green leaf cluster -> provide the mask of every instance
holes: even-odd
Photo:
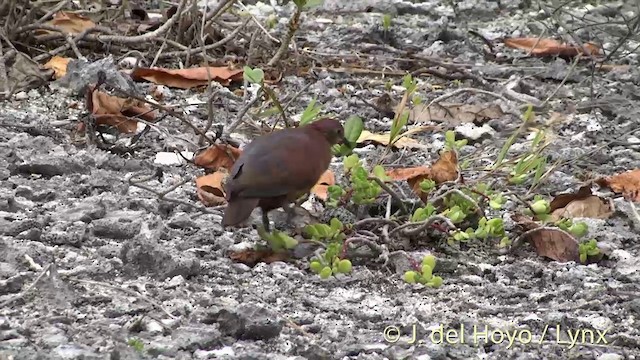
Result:
[[[344,165],[345,173],[350,173],[350,185],[352,192],[352,201],[356,204],[361,205],[373,203],[378,196],[383,190],[375,180],[369,180],[370,173],[362,166],[362,163],[357,154],[353,154],[345,158]],[[372,175],[384,180],[388,179],[383,167],[379,165],[372,170]]]
[[[258,229],[258,233],[261,238],[269,244],[271,248],[274,252],[278,252],[294,248],[298,245],[298,241],[285,233],[281,231],[275,230],[269,233],[261,225]]]
[[[341,221],[336,218],[332,218],[329,225],[320,223],[316,224],[307,225],[304,230],[307,236],[319,241],[334,241],[336,240],[342,242],[346,237],[343,232],[344,226]]]
[[[406,282],[411,284],[418,283],[431,287],[436,288],[442,285],[443,279],[439,276],[433,276],[433,270],[436,264],[436,258],[432,255],[426,255],[423,259],[421,264],[420,271],[411,270],[404,273],[404,279]]]
[[[468,228],[464,231],[457,230],[452,235],[453,240],[465,242],[474,239],[501,238],[501,244],[507,244],[509,241],[504,228],[504,221],[500,218],[494,218],[488,219],[483,217],[479,220],[477,228]]]
[[[468,143],[468,139],[455,140],[455,132],[451,130],[449,130],[445,132],[445,150],[458,150],[464,146]]]
[[[595,256],[599,254],[600,254],[600,250],[597,245],[597,241],[594,239],[590,239],[592,240],[585,241],[579,244],[579,252],[580,262],[584,264],[587,260],[589,256]]]
[[[436,213],[436,209],[434,205],[433,204],[429,202],[423,207],[416,209],[413,214],[411,218],[412,223],[413,222],[421,222],[426,220]]]

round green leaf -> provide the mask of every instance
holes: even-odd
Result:
[[[319,272],[323,269],[323,265],[318,261],[312,261],[310,264],[310,269],[315,273],[321,273]]]
[[[349,259],[344,259],[340,261],[338,265],[338,272],[342,273],[346,273],[344,274],[351,272],[352,268],[352,264]]]
[[[330,267],[326,266],[320,271],[320,272],[319,276],[323,279],[325,279],[329,278],[332,274],[332,270]]]

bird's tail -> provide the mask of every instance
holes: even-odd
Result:
[[[258,205],[259,199],[255,198],[237,198],[228,203],[223,216],[222,225],[223,227],[236,225],[244,221],[249,217],[256,206]]]

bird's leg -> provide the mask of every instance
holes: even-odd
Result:
[[[262,219],[263,225],[266,231],[269,232],[270,232],[270,222],[268,216],[268,212],[264,210],[262,210]]]
[[[287,215],[287,216],[286,220],[289,225],[293,220],[296,214],[295,213],[295,209],[294,205],[290,204],[285,204],[287,205],[283,205],[283,208]]]
[[[303,195],[303,196],[298,199],[297,200],[295,203],[296,206],[301,206],[304,202],[308,200],[310,196],[310,192],[308,192]]]

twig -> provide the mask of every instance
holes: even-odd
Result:
[[[217,7],[213,9],[206,15],[205,19],[207,22],[207,27],[211,25],[211,24],[216,18],[222,14],[225,7],[232,5],[231,3],[235,1],[236,0],[224,0],[219,2]]]
[[[32,290],[43,277],[48,273],[52,266],[52,262],[43,269],[37,277],[29,286],[29,287],[22,292],[11,298],[1,303],[0,304],[0,308],[5,306],[23,297]]]
[[[374,181],[384,190],[399,203],[399,205],[404,214],[409,214],[409,212],[404,203],[402,199],[397,193],[388,186],[380,179],[378,177],[372,176],[373,177],[368,177],[368,180],[370,180]]]
[[[367,238],[361,237],[352,237],[345,240],[343,247],[344,251],[341,257],[347,257],[346,251],[349,244],[357,243],[361,243],[365,245],[370,248],[374,252],[375,252],[377,256],[381,256],[379,255],[385,252],[377,243]]]
[[[273,37],[263,26],[258,19],[255,18],[255,17],[244,4],[240,1],[238,3],[253,20],[253,21],[262,31],[266,36],[274,42],[280,45],[281,41]]]
[[[7,74],[6,70],[5,59],[2,42],[0,40],[0,98],[4,98],[8,97],[9,91],[9,86]]]
[[[451,92],[440,96],[432,100],[425,108],[429,108],[433,105],[441,102],[449,98],[465,92],[471,92],[484,94],[493,96],[507,102],[509,101],[503,96],[497,93],[480,89],[472,88],[461,88],[455,90]]]
[[[290,43],[294,36],[300,24],[301,8],[296,5],[296,9],[289,22],[288,30],[283,39],[279,48],[273,58],[268,62],[267,66],[271,67],[275,65],[285,54],[288,50]]]
[[[82,60],[86,60],[86,59],[82,54],[78,48],[75,40],[70,35],[66,35],[65,39],[71,48],[78,59]]]
[[[52,16],[59,11],[65,7],[71,0],[65,0],[61,1],[53,7],[46,13],[30,26],[37,26],[43,23]],[[27,22],[30,20],[32,12],[37,10],[40,7],[35,6],[30,9],[28,13],[20,18],[16,24],[13,24],[14,28],[20,28],[25,21]],[[17,31],[9,33],[10,36],[18,34],[20,33]],[[9,24],[8,20],[5,25]]]
[[[392,230],[389,234],[390,238],[397,233],[402,232],[402,234],[410,236],[419,234],[424,230],[432,225],[436,221],[441,221],[446,223],[451,229],[456,229],[455,225],[451,221],[451,220],[441,215],[434,215],[429,218],[423,222],[409,223],[404,224]],[[402,231],[406,229],[411,227],[415,227],[415,229]]]
[[[163,312],[172,319],[177,319],[177,317],[173,315],[160,304],[154,300],[149,298],[142,294],[131,289],[117,286],[102,282],[91,280],[68,278],[70,281],[74,281],[82,283],[96,285],[109,288],[114,290],[118,290],[126,293],[140,299],[145,301],[157,308]]]
[[[465,200],[472,204],[476,208],[476,212],[479,213],[480,216],[484,217],[485,215],[484,210],[478,204],[475,200],[466,194],[464,194],[461,190],[457,189],[450,189],[446,191],[446,192],[431,199],[429,201],[435,204],[437,201],[441,200],[445,197],[452,194],[455,194],[461,197]]]
[[[386,218],[368,218],[357,221],[352,225],[355,229],[356,228],[371,224],[380,224],[393,226],[394,228],[399,226],[399,225],[396,221],[390,220]]]
[[[203,48],[199,47],[193,48],[192,49],[186,48],[181,51],[168,52],[161,55],[158,59],[165,59],[169,58],[191,56],[202,52],[206,50],[209,50],[217,48],[225,44],[236,37],[240,31],[244,29],[246,25],[251,19],[246,19],[243,23],[222,39],[212,44],[207,45]],[[166,42],[172,45],[175,45],[175,43],[171,41]],[[156,40],[162,40],[161,38]]]
[[[212,78],[207,57],[205,48],[204,33],[204,26],[205,18],[203,15],[202,19],[202,23],[200,29],[200,37],[199,39],[201,46],[203,58],[205,62],[205,67],[207,71],[207,78],[208,82],[207,91],[207,122],[204,129],[201,133],[206,134],[212,126],[214,116],[212,103],[214,95],[212,83]],[[201,135],[199,139],[198,143],[201,147],[203,145],[205,140],[205,136]],[[208,6],[208,1],[205,7],[205,13]]]
[[[129,176],[127,179],[129,185],[140,188],[154,194],[161,200],[191,207],[203,213],[208,214],[218,214],[212,210],[219,210],[225,207],[224,205],[210,208],[202,207],[192,204],[188,202],[177,199],[170,198],[166,197],[169,193],[173,191],[179,187],[189,182],[189,179],[185,180],[174,185],[163,191],[157,191],[145,185],[141,184],[154,178],[155,174],[144,178],[133,181],[133,176]]]
[[[578,54],[575,58],[565,76],[561,82],[556,88],[543,102],[541,106],[542,107],[544,107],[549,101],[560,89],[566,82],[570,76],[574,71],[576,67],[576,66],[581,58],[581,54]]]
[[[390,240],[389,233],[389,224],[385,224],[383,227],[381,232],[382,236],[382,241],[387,244],[391,242]],[[385,215],[385,219],[389,219],[391,214],[391,209],[392,197],[393,196],[389,195],[387,203]]]
[[[250,108],[260,99],[262,90],[261,91],[261,87],[256,93],[255,97],[240,110],[236,119],[225,131],[223,136],[231,134],[244,120],[243,118]]]

